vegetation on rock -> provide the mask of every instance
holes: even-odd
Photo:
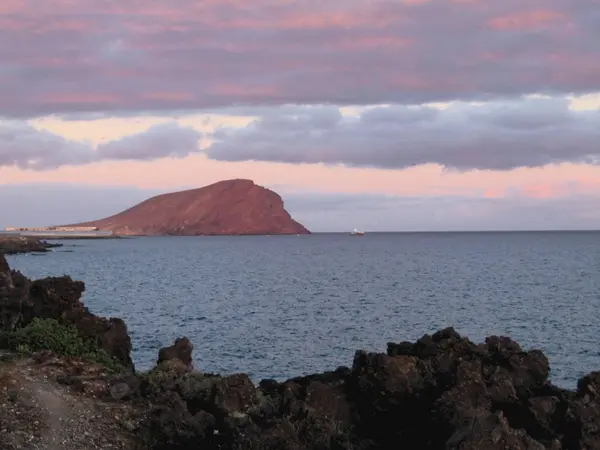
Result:
[[[131,358],[131,342],[124,320],[117,318],[108,319],[94,315],[81,303],[81,297],[85,289],[85,284],[80,281],[74,281],[68,276],[52,277],[31,281],[18,271],[11,270],[2,253],[0,253],[0,332],[7,336],[12,336],[12,342],[18,341],[15,347],[20,345],[22,350],[56,349],[59,354],[89,356],[107,360],[111,365],[113,359],[119,362],[122,366],[133,369]],[[106,359],[105,354],[111,358]]]
[[[78,357],[102,364],[113,372],[125,371],[125,367],[117,360],[109,355],[106,351],[98,347],[97,343],[91,340],[84,340],[79,334],[75,325],[64,325],[53,319],[34,318],[27,326],[8,332],[4,332],[4,341],[9,348],[23,354],[30,354],[40,351],[48,350],[60,356],[69,356]]]

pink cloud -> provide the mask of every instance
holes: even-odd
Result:
[[[486,189],[483,194],[483,197],[491,199],[496,198],[502,198],[504,197],[506,193],[504,189]]]
[[[545,199],[556,197],[560,193],[555,186],[549,185],[533,184],[535,185],[527,185],[522,188],[522,193],[524,196],[532,198]]]
[[[527,29],[548,25],[558,21],[565,22],[568,18],[565,14],[557,11],[549,10],[534,10],[514,13],[490,19],[488,23],[493,29],[500,30],[510,30]]]
[[[278,95],[280,92],[278,88],[270,86],[242,86],[231,83],[216,83],[213,88],[213,94],[240,98],[257,96],[270,97]]]
[[[600,183],[593,181],[586,181],[585,179],[576,177],[574,178],[563,177],[563,179],[553,180],[546,176],[545,180],[533,183],[525,183],[514,186],[502,192],[496,191],[498,198],[507,198],[516,197],[542,200],[557,199],[568,197],[578,197],[588,195],[600,195]]]
[[[589,44],[600,41],[600,27],[594,15],[596,3],[590,1],[554,0],[482,0],[474,2],[440,0],[391,2],[348,0],[299,0],[295,1],[261,0],[255,2],[174,0],[103,2],[88,0],[60,0],[40,3],[33,10],[27,3],[9,0],[2,2],[0,18],[0,55],[10,78],[0,86],[0,116],[19,117],[90,111],[121,112],[225,107],[233,105],[274,105],[290,103],[320,103],[355,104],[439,102],[460,99],[496,98],[541,92],[582,93],[600,90],[600,47]],[[187,94],[183,97],[152,95],[157,92],[173,92],[173,87]],[[523,39],[522,33],[535,27],[536,39]],[[10,93],[33,91],[24,99]],[[61,97],[61,101],[49,102],[44,99]],[[73,102],[60,93],[69,92]]]
[[[26,63],[32,67],[36,67],[36,66],[50,69],[53,68],[61,68],[68,67],[70,63],[68,59],[61,57],[57,57],[50,55],[33,55],[29,57],[24,57],[23,59]]]
[[[414,40],[395,36],[363,36],[365,37],[353,38],[342,38],[335,43],[338,48],[351,49],[358,49],[362,50],[367,49],[372,49],[380,51],[384,48],[389,51],[398,51],[412,46],[415,44]]]
[[[84,34],[89,32],[98,31],[98,24],[91,19],[76,17],[71,17],[67,15],[55,17],[54,15],[53,20],[45,20],[34,13],[28,13],[24,12],[20,14],[12,14],[0,15],[0,26],[2,26],[4,32],[9,31],[15,31],[21,33],[28,33],[34,35],[46,35],[54,33],[63,33],[67,32],[80,33]]]
[[[19,13],[27,9],[27,6],[23,0],[3,0],[0,4],[0,14],[4,15],[13,14]]]
[[[169,91],[162,92],[155,92],[147,93],[143,94],[143,98],[149,100],[175,101],[180,102],[184,102],[192,100],[193,96],[189,93],[185,92]]]
[[[81,93],[63,92],[61,93],[52,93],[45,95],[40,99],[40,103],[45,104],[61,105],[62,104],[84,104],[107,105],[112,105],[119,102],[121,100],[119,96],[113,94],[91,93]]]

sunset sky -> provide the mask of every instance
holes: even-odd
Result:
[[[281,194],[290,213],[313,231],[387,230],[600,229],[600,0],[52,0],[1,0],[0,5],[0,226],[33,226],[98,218],[118,211],[156,193],[201,186],[227,178],[248,178]]]

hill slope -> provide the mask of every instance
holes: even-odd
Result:
[[[253,235],[278,234],[310,234],[306,228],[291,218],[290,214],[285,210],[282,198],[277,193],[257,185],[251,180],[236,179],[222,181],[197,189],[165,194],[150,198],[129,209],[108,218],[68,226],[95,226],[104,231],[110,231],[120,235]]]

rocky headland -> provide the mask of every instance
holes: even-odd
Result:
[[[131,344],[126,325],[121,319],[104,319],[89,312],[80,300],[85,285],[66,276],[32,281],[10,268],[0,255],[0,305],[2,344],[7,350],[0,365],[0,449],[120,449],[351,450],[477,450],[600,449],[600,371],[581,377],[575,391],[560,389],[549,382],[549,363],[541,350],[525,350],[510,338],[493,336],[476,345],[450,327],[412,342],[389,343],[385,353],[357,351],[350,366],[286,381],[262,380],[257,387],[246,374],[219,375],[203,372],[201,356],[195,365],[192,360],[192,343],[185,337],[158,351],[156,368],[144,373],[136,372],[130,359]]]
[[[200,188],[155,196],[118,214],[104,219],[62,226],[73,227],[96,227],[101,231],[109,231],[122,236],[151,236],[170,235],[185,236],[208,235],[274,235],[307,234],[311,233],[303,226],[294,220],[286,210],[281,196],[269,189],[256,185],[253,181],[244,179],[235,179],[222,181]]]
[[[41,253],[50,251],[52,248],[61,247],[63,244],[49,243],[47,241],[34,237],[14,235],[0,235],[0,252],[10,255],[12,254],[27,253]]]

